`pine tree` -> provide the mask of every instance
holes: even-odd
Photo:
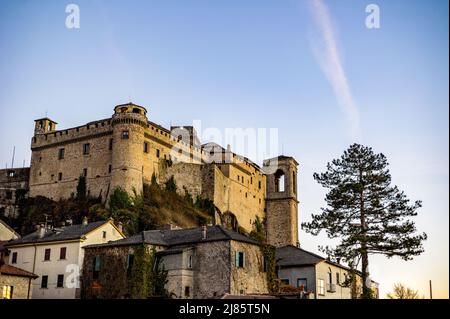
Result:
[[[422,243],[427,237],[426,233],[416,234],[415,224],[407,218],[417,215],[417,209],[421,207],[421,201],[411,204],[404,193],[395,186],[391,186],[391,176],[387,167],[388,163],[386,157],[382,154],[375,154],[371,148],[356,144],[352,144],[339,159],[335,159],[327,165],[327,171],[321,174],[315,173],[313,178],[324,187],[329,189],[325,199],[327,204],[320,214],[312,215],[312,221],[308,223],[302,223],[302,229],[316,236],[321,230],[325,230],[329,238],[337,238],[341,241],[335,248],[321,247],[322,251],[327,253],[331,257],[357,266],[361,260],[363,287],[363,298],[370,298],[371,292],[368,281],[369,275],[369,255],[378,254],[384,255],[389,258],[395,256],[408,260],[424,251]]]
[[[76,197],[77,199],[82,200],[86,199],[87,193],[86,188],[87,190],[86,179],[82,174],[81,176],[79,176],[77,187],[77,192]]]

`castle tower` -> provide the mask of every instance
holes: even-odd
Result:
[[[297,188],[297,168],[298,164],[293,157],[279,156],[274,158],[264,161],[263,167],[266,174],[267,191],[266,204],[266,226],[268,243],[277,247],[288,245],[292,245],[297,246],[299,242],[298,237],[298,211]]]
[[[145,108],[131,103],[116,106],[112,118],[113,135],[112,146],[111,181],[109,195],[117,187],[121,187],[131,195],[135,189],[138,194],[143,190],[143,172],[144,150],[144,133],[145,129],[148,125],[148,121],[146,115],[147,112]]]
[[[35,120],[35,127],[34,134],[40,134],[49,132],[56,131],[56,127],[57,123],[54,121],[46,117],[44,118],[43,118]]]

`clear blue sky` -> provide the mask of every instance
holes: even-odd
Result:
[[[427,232],[426,253],[410,262],[372,258],[372,272],[381,285],[382,294],[390,290],[394,282],[401,281],[427,295],[428,280],[432,278],[435,296],[448,297],[449,186],[448,57],[448,1],[399,1],[324,1],[319,9],[307,1],[205,1],[74,1],[81,9],[81,29],[67,29],[65,25],[67,1],[38,1],[2,0],[0,5],[0,162],[2,167],[11,162],[12,148],[16,146],[16,166],[29,165],[33,120],[46,114],[58,122],[60,129],[111,116],[114,105],[131,100],[148,107],[150,120],[166,126],[173,124],[191,124],[193,119],[200,119],[204,127],[278,128],[285,155],[293,155],[299,162],[300,221],[306,221],[323,206],[324,190],[313,180],[312,173],[324,170],[327,161],[339,156],[347,146],[357,140],[385,154],[390,161],[393,180],[411,199],[424,201],[416,220],[419,230]],[[378,4],[381,11],[381,29],[367,29],[365,7],[370,3]],[[316,251],[318,245],[328,243],[324,236],[314,237],[301,232],[299,237],[303,248]],[[349,130],[352,123],[345,108],[350,103],[359,121],[359,133]],[[327,64],[327,54],[338,52],[338,64]],[[329,19],[332,26],[332,35],[323,31]],[[344,77],[334,78],[337,65]],[[315,15],[324,7],[328,16]],[[323,47],[323,36],[332,41]],[[344,107],[338,101],[345,96]]]

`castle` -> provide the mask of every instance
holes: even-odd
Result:
[[[80,174],[86,178],[88,193],[92,196],[100,196],[106,203],[109,196],[116,187],[121,187],[129,193],[142,191],[144,183],[150,183],[153,174],[159,183],[163,183],[173,176],[177,184],[177,191],[183,194],[187,192],[194,198],[198,196],[212,200],[222,219],[229,219],[247,231],[251,231],[256,217],[266,221],[267,239],[274,246],[298,245],[297,161],[292,157],[280,156],[265,160],[262,168],[248,159],[231,152],[229,147],[225,148],[213,143],[201,145],[193,127],[173,126],[170,130],[148,120],[146,108],[132,103],[115,106],[112,117],[69,129],[57,130],[57,123],[47,117],[35,120],[35,129],[31,144],[32,153],[29,174],[25,179],[31,197],[42,195],[56,200],[74,196]],[[0,171],[2,175],[14,174],[14,169]],[[9,187],[3,186],[3,191]]]

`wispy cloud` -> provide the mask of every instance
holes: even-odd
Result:
[[[322,0],[308,0],[308,6],[311,12],[313,19],[319,30],[318,35],[312,39],[312,49],[316,59],[325,75],[330,83],[336,96],[338,104],[346,114],[350,127],[352,138],[357,140],[361,139],[361,135],[359,113],[356,103],[354,101],[341,59],[339,53],[336,35],[334,30],[329,11],[327,7]]]

